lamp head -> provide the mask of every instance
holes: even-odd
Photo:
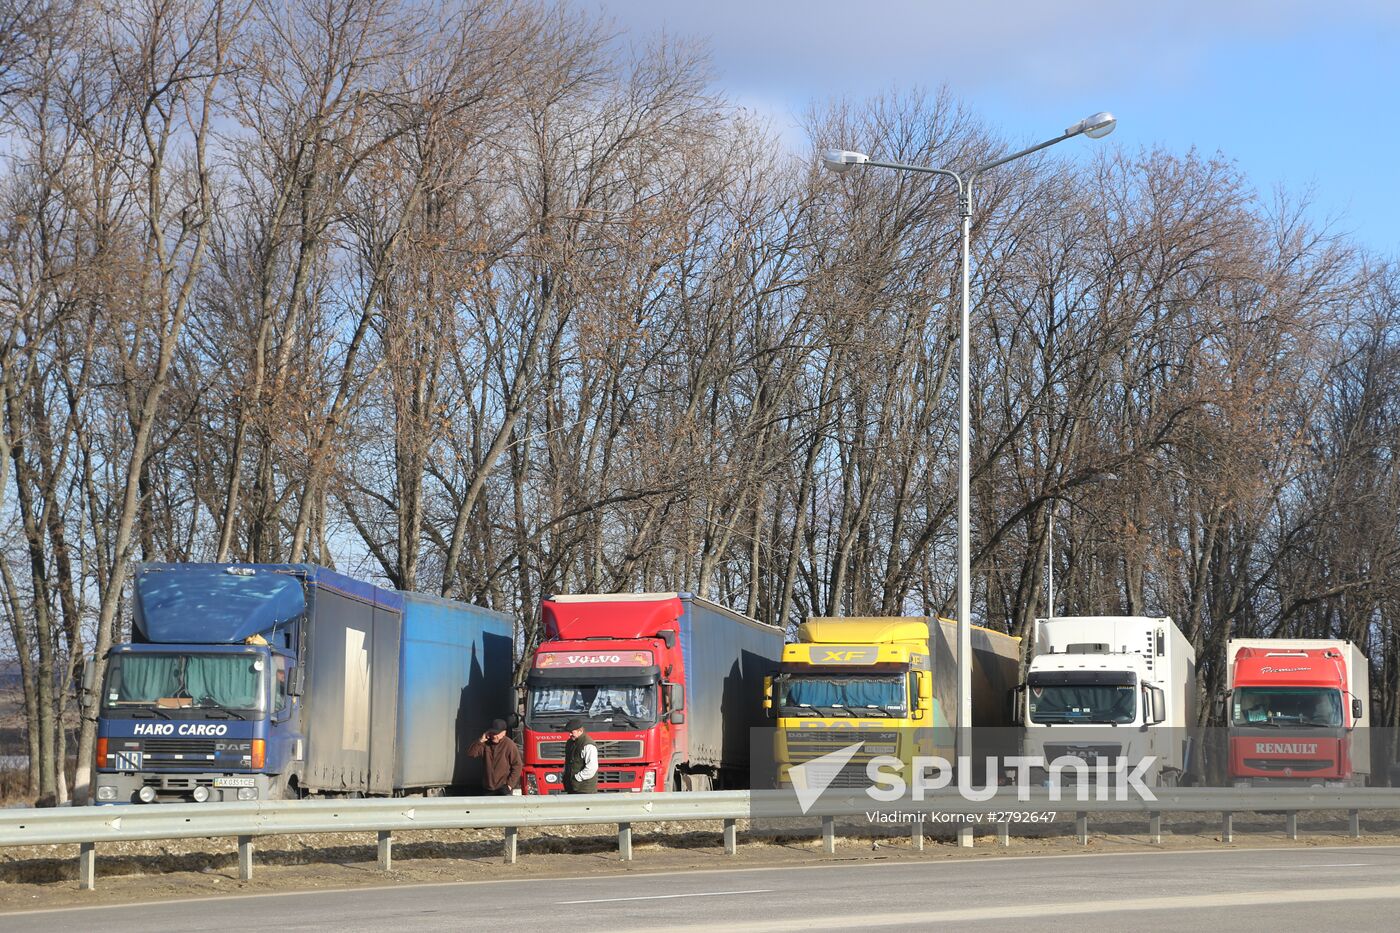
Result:
[[[1069,136],[1076,135],[1081,133],[1090,138],[1097,139],[1109,135],[1116,128],[1116,118],[1109,112],[1099,112],[1080,121],[1065,130],[1065,134]]]
[[[836,174],[844,174],[848,172],[854,167],[865,164],[869,161],[869,157],[863,153],[845,150],[827,150],[822,153],[821,159],[825,167]]]

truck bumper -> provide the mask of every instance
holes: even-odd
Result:
[[[1364,786],[1364,781],[1351,778],[1328,777],[1324,776],[1291,777],[1261,776],[1247,775],[1249,776],[1232,776],[1231,783],[1235,788],[1304,787],[1337,788]]]
[[[96,789],[94,802],[98,805],[120,804],[214,802],[273,799],[280,794],[280,783],[275,775],[238,773],[146,773],[97,772],[93,783]],[[150,788],[148,801],[141,796],[143,788]]]
[[[668,789],[659,785],[658,770],[654,765],[614,766],[603,765],[599,770],[598,793],[637,793]],[[551,795],[563,793],[560,769],[526,766],[522,778],[525,794]]]

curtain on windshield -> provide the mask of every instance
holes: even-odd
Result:
[[[903,706],[902,681],[885,681],[858,679],[844,681],[795,679],[788,682],[786,705],[824,707],[838,706],[851,707],[870,707]]]
[[[575,687],[533,687],[532,692],[532,711],[536,713],[565,712],[583,712],[585,708],[581,691]]]
[[[652,696],[655,690],[653,686],[629,685],[590,687],[550,687],[536,686],[532,688],[531,712],[536,714],[565,713],[586,713],[591,717],[597,717],[613,710],[620,710],[632,718],[650,719],[652,715]]]
[[[590,716],[597,716],[615,709],[621,710],[630,717],[646,719],[652,718],[648,697],[651,688],[638,686],[599,687],[589,711]]]
[[[180,688],[179,669],[180,658],[171,656],[147,656],[125,655],[119,661],[120,678],[118,683],[116,702],[153,702],[160,698],[176,696]]]
[[[249,709],[258,707],[258,679],[253,668],[254,658],[244,655],[226,656],[193,656],[186,659],[186,685],[189,695],[199,702],[207,698],[220,706],[237,709]]]

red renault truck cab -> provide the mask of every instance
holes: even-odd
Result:
[[[1367,660],[1350,641],[1326,639],[1235,639],[1228,642],[1230,779],[1235,786],[1364,786],[1371,769],[1366,712],[1369,697]]]
[[[775,671],[783,642],[781,631],[686,593],[555,596],[542,602],[545,638],[535,653],[526,684],[524,739],[524,780],[526,794],[561,793],[567,721],[581,717],[599,752],[598,791],[629,792],[747,785],[751,727],[761,726],[763,678]]]

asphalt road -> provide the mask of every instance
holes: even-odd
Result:
[[[64,933],[77,929],[101,929],[103,933],[224,930],[329,931],[343,933],[464,929],[523,930],[557,927],[573,930],[812,930],[875,926],[909,930],[940,923],[973,929],[1084,930],[1087,923],[1102,929],[1202,930],[1395,929],[1400,923],[1400,847],[1312,847],[1306,848],[987,858],[929,863],[828,863],[818,866],[561,879],[364,888],[324,892],[257,895],[122,906],[0,914],[0,930]]]

